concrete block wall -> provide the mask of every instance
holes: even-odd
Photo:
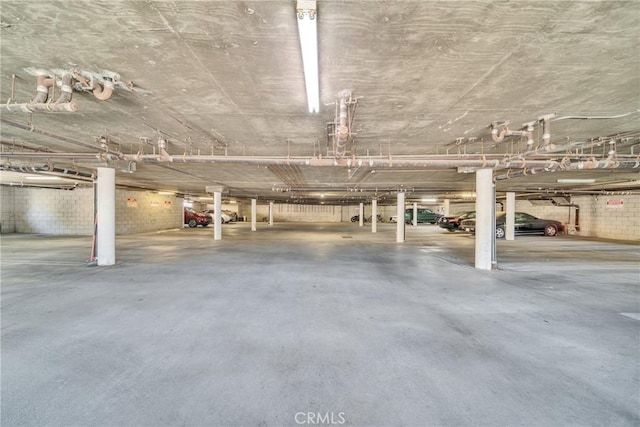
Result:
[[[312,205],[290,204],[280,204],[276,203],[274,206],[274,222],[350,222],[352,216],[359,214],[359,205],[350,205],[346,206],[332,205]],[[246,216],[247,221],[251,221],[251,209],[250,202],[238,205],[228,205],[228,209],[237,211],[239,216]],[[392,215],[396,215],[396,206],[378,206],[377,213],[383,215],[384,221],[388,221]],[[269,216],[269,204],[258,203],[256,209],[257,217],[257,221],[260,222]],[[364,209],[364,215],[366,219],[371,215],[371,204],[365,204]],[[227,209],[224,204],[222,209]]]
[[[567,225],[572,223],[570,215],[572,214],[573,208],[556,206],[547,201],[545,204],[541,204],[533,203],[527,200],[516,200],[515,208],[516,212],[523,212],[528,213],[538,218],[555,220]]]
[[[15,220],[15,233],[34,233],[58,235],[92,235],[94,226],[93,213],[93,188],[78,188],[73,191],[35,188],[14,188],[13,212]]]
[[[385,222],[389,221],[391,217],[397,214],[397,210],[396,206],[392,205],[377,205],[377,213],[383,216]],[[350,222],[352,217],[359,214],[359,204],[356,205],[343,206],[342,219],[343,222]],[[364,203],[364,217],[369,218],[372,214],[371,204]]]
[[[595,237],[611,239],[635,241],[640,242],[640,195],[608,196],[580,196],[572,197],[572,202],[580,207],[579,218],[579,230],[575,233],[581,236]]]
[[[183,199],[170,195],[161,195],[153,192],[116,190],[116,234],[129,234],[156,231],[161,230],[182,227],[183,223]]]
[[[92,235],[94,230],[94,203],[93,188],[78,188],[72,191],[34,188],[14,188],[2,186],[0,197],[3,233],[11,232],[22,233],[36,233],[56,235]],[[172,196],[165,196],[149,192],[116,190],[116,234],[127,234],[145,232],[181,227],[183,219],[182,200]]]
[[[0,186],[0,233],[15,233],[15,215],[14,211],[15,201],[15,188],[7,186]]]

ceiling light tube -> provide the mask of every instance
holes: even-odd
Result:
[[[557,183],[574,184],[591,184],[595,183],[595,179],[559,179],[558,178]]]
[[[25,177],[28,180],[58,180],[63,179],[57,176],[50,176],[40,175],[34,176],[30,175]]]
[[[303,62],[306,90],[309,112],[319,112],[319,88],[318,57],[317,28],[317,12],[315,0],[298,0],[297,5],[297,16],[299,35]]]

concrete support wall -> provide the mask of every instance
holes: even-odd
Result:
[[[18,188],[2,187],[0,203],[2,210],[3,232],[34,233],[57,235],[92,235],[94,226],[94,201],[92,188],[79,188],[72,191],[30,188]],[[138,191],[125,191],[116,189],[116,234],[120,235],[154,231],[181,227],[183,220],[182,200],[174,196]],[[8,227],[5,231],[5,217]]]

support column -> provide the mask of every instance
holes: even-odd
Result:
[[[377,231],[377,201],[376,199],[372,199],[371,205],[372,213],[372,233],[376,233]]]
[[[364,203],[360,203],[359,206],[359,226],[362,227],[363,227],[364,223]]]
[[[446,218],[446,216],[450,216],[450,201],[449,199],[445,199],[444,202],[444,212],[443,214]]]
[[[505,233],[506,231],[505,238],[507,240],[515,240],[515,193],[513,192],[506,192],[506,216]]]
[[[412,224],[413,226],[417,226],[418,224],[418,204],[414,202],[413,205],[413,213]]]
[[[397,195],[397,219],[396,242],[400,243],[405,241],[405,193],[400,191]]]
[[[271,201],[269,203],[269,226],[273,226],[273,215],[274,203],[275,202]]]
[[[221,209],[222,205],[221,200],[221,192],[217,191],[214,194],[214,240],[222,240],[222,222]]]
[[[111,168],[97,167],[96,205],[97,223],[97,264],[100,266],[115,264],[115,169]]]
[[[475,269],[491,270],[493,265],[495,238],[495,198],[493,182],[493,173],[492,169],[481,169],[476,172],[476,208],[475,249]]]
[[[257,212],[257,200],[255,199],[251,199],[251,231],[256,231],[256,224],[257,218],[256,220]]]

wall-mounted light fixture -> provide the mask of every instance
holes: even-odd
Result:
[[[319,112],[319,84],[318,61],[317,24],[317,9],[315,0],[298,0],[296,9],[300,43],[302,55],[307,98],[309,111],[310,113]]]

